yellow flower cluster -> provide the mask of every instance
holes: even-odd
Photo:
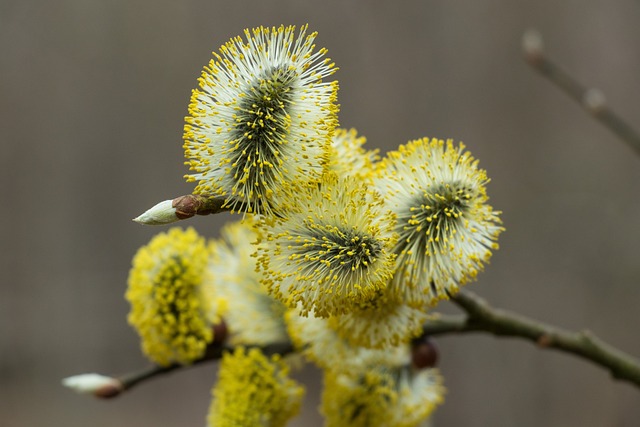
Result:
[[[298,303],[306,312],[313,310],[317,316],[326,317],[351,311],[356,305],[373,299],[392,277],[395,255],[391,252],[395,239],[392,228],[392,214],[381,211],[382,201],[376,193],[370,194],[366,186],[354,177],[339,177],[333,173],[327,173],[320,184],[312,186],[303,186],[287,195],[287,211],[284,217],[264,221],[265,243],[259,247],[259,262],[264,271],[263,282],[274,295],[293,309]]]
[[[203,71],[199,81],[199,88],[193,91],[184,130],[185,154],[194,173],[188,176],[189,181],[199,181],[194,193],[223,195],[227,197],[227,205],[233,209],[269,214],[278,209],[277,193],[289,183],[318,181],[326,167],[328,147],[337,121],[337,82],[323,82],[322,79],[334,73],[336,68],[328,58],[323,59],[327,49],[314,50],[316,33],[306,35],[307,26],[303,26],[296,37],[294,26],[261,27],[245,31],[245,40],[238,36],[223,45]]]
[[[262,277],[257,270],[256,259],[253,255],[258,234],[253,220],[247,216],[244,221],[229,223],[222,230],[220,239],[212,240],[209,244],[211,255],[209,267],[212,277],[212,292],[215,296],[215,303],[222,306],[215,309],[216,312],[224,312],[224,319],[230,335],[228,341],[231,345],[264,345],[276,342],[286,342],[287,336],[283,316],[286,309],[281,302],[274,299],[260,282]]]
[[[340,334],[335,327],[337,318],[333,317],[328,319],[311,316],[302,316],[294,310],[290,310],[286,315],[287,324],[291,339],[297,349],[307,358],[319,367],[325,370],[335,370],[337,366],[344,371],[356,370],[360,368],[363,361],[375,357],[376,361],[384,364],[397,366],[407,363],[409,347],[404,343],[386,346],[382,349],[371,349],[360,345],[351,339],[353,334]],[[384,321],[379,323],[384,326]]]
[[[243,221],[224,226],[220,238],[207,243],[192,230],[173,229],[156,237],[135,255],[127,293],[132,309],[128,320],[139,332],[145,354],[158,364],[190,363],[202,357],[208,345],[223,344],[220,335],[214,343],[213,329],[225,327],[228,345],[238,348],[223,357],[209,417],[210,426],[283,426],[298,410],[303,390],[287,377],[288,369],[283,361],[243,347],[292,341],[297,350],[326,371],[322,410],[329,426],[372,426],[411,427],[423,422],[443,399],[444,387],[436,369],[411,366],[411,339],[421,335],[428,310],[476,277],[498,247],[497,238],[503,230],[499,215],[488,203],[486,173],[461,143],[425,138],[411,141],[382,157],[363,146],[367,140],[353,129],[338,129],[337,81],[324,81],[336,71],[335,66],[314,43],[316,33],[307,34],[307,27],[257,27],[223,45],[204,69],[192,94],[184,131],[184,151],[198,198],[222,198],[226,209],[243,213]],[[175,216],[174,202],[166,201],[159,208],[162,220]]]
[[[423,325],[427,318],[426,312],[389,297],[391,289],[386,289],[380,296],[345,314],[332,318],[330,323],[338,334],[354,344],[368,348],[385,348],[405,343],[411,338],[420,335]]]
[[[416,427],[429,417],[437,405],[442,403],[444,391],[439,373],[433,369],[414,371],[406,366],[397,367],[377,364],[370,366],[363,364],[359,370],[349,372],[329,370],[325,371],[321,410],[326,420],[325,427]]]
[[[358,135],[356,129],[336,129],[332,141],[329,153],[329,169],[342,176],[350,176],[354,175],[362,180],[371,177],[376,163],[379,159],[378,150],[368,150],[363,147],[366,142],[366,137]]]
[[[135,255],[130,273],[126,299],[132,304],[128,322],[138,331],[141,338],[143,351],[153,361],[164,366],[174,363],[189,364],[202,356],[208,343],[212,342],[213,336],[211,326],[213,319],[209,318],[208,313],[210,302],[204,288],[208,273],[206,268],[208,259],[208,254],[204,240],[191,228],[185,230],[174,228],[165,233],[156,235],[147,246],[141,248]]]
[[[288,377],[289,369],[286,363],[278,356],[266,357],[257,347],[247,350],[240,346],[232,353],[225,353],[221,362],[218,380],[212,391],[213,399],[209,412],[208,423],[209,427],[282,427],[299,412],[304,391],[302,387]]]
[[[391,284],[395,291],[402,294],[406,302],[417,307],[433,306],[440,300],[458,292],[459,286],[474,278],[491,256],[491,250],[499,248],[495,240],[503,229],[498,214],[488,203],[485,186],[489,181],[485,171],[478,168],[478,162],[466,151],[463,143],[456,147],[451,140],[446,141],[424,138],[410,142],[389,154],[379,165],[376,186],[386,197],[386,203],[397,215],[396,231],[401,235],[394,250],[398,256],[395,276]]]
[[[286,316],[293,342],[306,357],[324,370],[324,388],[322,396],[322,412],[326,419],[326,426],[374,426],[406,427],[417,426],[429,417],[432,412],[443,400],[445,391],[439,371],[435,368],[418,368],[409,363],[412,350],[407,344],[388,345],[380,349],[370,349],[352,342],[339,334],[331,323],[335,318],[326,319],[309,316],[304,318],[291,310]]]

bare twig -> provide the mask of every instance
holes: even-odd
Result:
[[[585,87],[569,74],[557,65],[545,55],[542,37],[537,31],[529,30],[523,35],[523,50],[527,61],[530,65],[581,105],[581,106],[635,150],[640,155],[640,135],[618,115],[608,107],[603,93],[597,89]]]
[[[609,371],[614,378],[632,383],[640,388],[640,361],[606,343],[588,331],[571,332],[507,311],[495,308],[478,296],[467,291],[462,291],[456,295],[451,297],[452,301],[464,311],[466,315],[434,315],[423,326],[423,334],[432,336],[473,333],[481,332],[501,337],[523,338],[534,343],[540,348],[553,349],[574,355],[589,361]],[[107,393],[94,393],[96,397],[107,398],[114,397],[147,380],[178,370],[220,359],[225,351],[233,351],[233,348],[212,344],[203,358],[195,361],[193,365],[180,365],[176,364],[165,367],[155,365],[114,378],[121,384],[117,387],[110,387]],[[279,354],[284,355],[293,352],[294,348],[292,342],[280,342],[258,347],[267,355]]]
[[[452,301],[465,311],[467,316],[442,316],[436,317],[425,324],[423,329],[426,334],[433,335],[458,334],[474,332],[482,332],[504,337],[513,337],[526,339],[535,343],[541,348],[553,349],[569,353],[590,361],[608,370],[614,378],[632,383],[640,388],[640,361],[606,343],[588,331],[572,332],[539,322],[511,312],[491,307],[487,302],[476,295],[465,290],[452,297]]]
[[[128,390],[145,381],[174,371],[187,368],[209,362],[221,359],[224,352],[232,352],[234,348],[217,345],[213,345],[209,347],[207,352],[203,358],[196,361],[191,365],[185,365],[175,364],[164,367],[156,365],[152,365],[144,369],[123,375],[116,378],[122,383],[121,391]],[[281,354],[282,355],[288,354],[294,351],[292,343],[288,342],[281,342],[259,347],[265,355]]]

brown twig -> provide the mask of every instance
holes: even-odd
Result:
[[[522,338],[533,342],[541,348],[550,349],[566,352],[590,361],[608,370],[614,378],[632,383],[640,388],[640,361],[601,340],[589,331],[571,332],[511,312],[491,307],[485,300],[474,294],[466,291],[462,291],[452,298],[453,302],[466,312],[466,316],[437,316],[425,324],[423,329],[425,334],[432,335],[458,334],[476,332],[482,332],[504,337]]]
[[[481,332],[501,337],[523,338],[536,344],[539,348],[556,350],[575,355],[608,370],[615,379],[630,382],[640,388],[640,361],[606,343],[588,331],[574,332],[568,331],[504,310],[492,307],[480,297],[467,291],[462,291],[450,299],[464,311],[466,315],[434,315],[423,326],[423,334],[432,336],[473,333]],[[232,351],[234,349],[217,344],[210,346],[203,358],[190,365],[172,365],[165,367],[154,365],[136,372],[129,373],[116,378],[121,383],[116,392],[112,390],[96,397],[111,398],[143,382],[174,371],[220,359],[225,351]],[[294,348],[292,342],[280,342],[260,347],[266,355],[280,354],[284,355],[293,352]]]
[[[164,367],[156,365],[152,365],[146,368],[117,377],[122,385],[121,391],[128,390],[145,381],[174,371],[191,367],[205,363],[221,359],[225,352],[232,352],[234,348],[218,345],[214,345],[209,347],[204,357],[196,361],[191,365],[185,365],[175,364]],[[289,342],[281,342],[259,347],[265,355],[269,356],[275,354],[285,355],[294,352],[293,344]]]
[[[525,33],[523,37],[523,49],[527,62],[538,72],[561,89],[593,116],[625,142],[640,155],[640,135],[618,115],[608,107],[603,93],[597,89],[585,87],[574,78],[545,55],[542,37],[537,31],[531,30]]]

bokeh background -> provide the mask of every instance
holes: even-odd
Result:
[[[611,106],[640,129],[640,3],[634,0],[492,1],[394,1],[338,0],[325,1],[1,0],[0,9],[1,278],[0,283],[0,425],[9,427],[46,426],[204,426],[216,364],[197,367],[149,382],[110,402],[81,397],[60,386],[60,378],[81,372],[122,373],[145,366],[136,335],[125,321],[128,307],[123,297],[132,254],[160,230],[131,223],[132,218],[158,201],[191,192],[192,186],[185,183],[181,135],[191,89],[213,50],[248,26],[308,23],[338,66],[340,122],[368,137],[368,146],[385,152],[415,137],[430,136],[464,141],[493,179],[488,189],[493,205],[502,211],[507,230],[489,267],[470,288],[497,305],[571,329],[587,328],[630,353],[640,355],[640,157],[523,62],[519,45],[524,30],[537,27],[545,37],[548,53],[580,80],[604,91]],[[540,350],[526,342],[477,336],[440,337],[441,365],[449,389],[446,404],[435,414],[435,426],[636,426],[640,417],[640,392],[625,383],[613,381],[605,371],[568,355]],[[311,387],[298,426],[321,426],[316,410],[318,390]],[[189,221],[205,236],[217,236],[220,225],[231,218],[226,214]],[[300,375],[317,384],[318,373],[308,369]]]

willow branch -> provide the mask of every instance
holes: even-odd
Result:
[[[146,368],[120,376],[116,378],[121,384],[121,392],[128,390],[141,383],[146,381],[171,372],[184,369],[205,363],[221,359],[225,352],[233,352],[233,348],[220,345],[211,345],[208,349],[204,356],[196,361],[191,365],[173,364],[165,367],[156,365],[152,365]],[[264,346],[245,346],[248,347],[258,347],[265,355],[270,356],[276,354],[285,355],[293,352],[294,350],[292,343],[288,342],[271,343]]]
[[[542,38],[537,31],[527,31],[523,38],[523,48],[526,60],[531,66],[582,106],[582,107],[625,142],[640,155],[640,135],[618,115],[608,107],[603,93],[597,89],[585,87],[574,78],[545,55]]]
[[[613,377],[619,380],[631,382],[640,388],[640,361],[608,344],[587,330],[572,332],[525,317],[518,314],[492,307],[487,302],[476,295],[465,290],[452,297],[453,302],[465,312],[467,316],[438,316],[426,323],[423,328],[424,334],[431,335],[460,334],[478,332],[488,333],[496,336],[522,338],[533,342],[541,348],[552,349],[569,353],[589,361],[609,371]]]
[[[480,297],[467,291],[462,291],[450,299],[464,311],[466,315],[433,315],[423,326],[424,335],[432,336],[473,333],[486,333],[501,337],[521,338],[532,342],[542,349],[552,349],[571,354],[589,361],[609,371],[614,378],[632,383],[640,388],[640,361],[606,343],[588,331],[572,332],[504,310],[492,307]],[[224,353],[234,348],[213,343],[208,349],[205,355],[191,365],[174,364],[166,367],[155,365],[111,379],[115,382],[93,393],[96,397],[105,398],[115,397],[139,384],[171,372],[221,359]],[[266,355],[280,354],[285,355],[293,352],[294,348],[292,342],[286,341],[257,347]]]

